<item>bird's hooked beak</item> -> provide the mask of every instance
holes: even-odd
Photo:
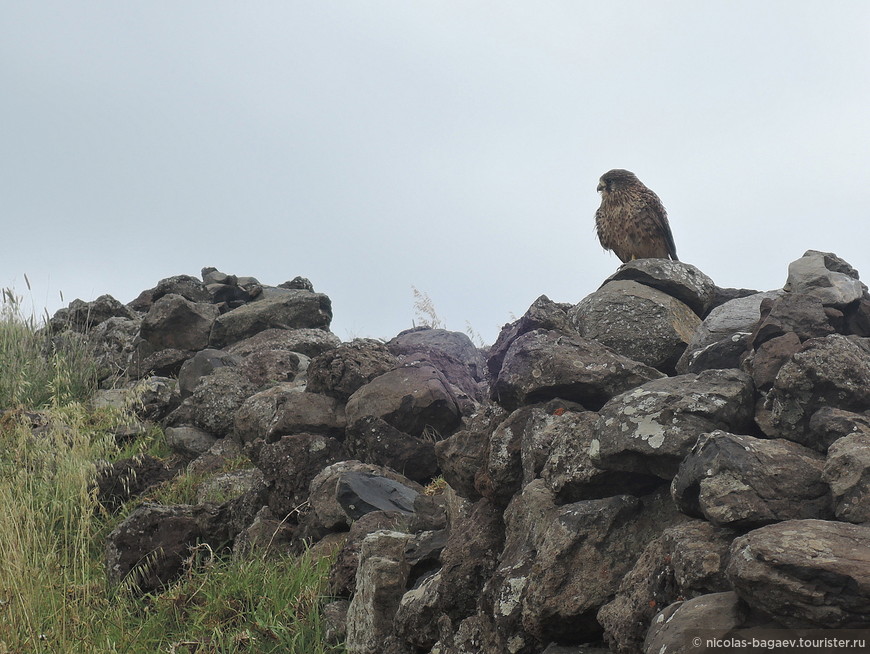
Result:
[[[597,187],[597,192],[602,192],[606,187],[606,186],[603,182],[599,182],[598,186]]]

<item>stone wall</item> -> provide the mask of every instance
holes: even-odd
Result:
[[[91,303],[75,302],[52,318],[49,328],[88,339],[99,355],[105,385],[98,402],[135,401],[143,421],[159,422],[185,466],[206,473],[232,457],[249,457],[250,469],[207,480],[229,499],[182,506],[142,505],[107,538],[108,566],[115,581],[133,580],[145,592],[171,582],[196,541],[232,549],[234,556],[317,547],[339,551],[330,579],[335,599],[326,612],[351,654],[504,654],[686,651],[685,634],[699,628],[721,635],[740,627],[801,628],[870,628],[870,298],[856,271],[833,254],[811,251],[790,265],[784,289],[766,292],[719,288],[697,268],[680,262],[641,259],[624,265],[595,292],[575,305],[556,304],[543,295],[484,352],[461,333],[421,328],[404,332],[387,342],[360,339],[344,343],[329,332],[331,302],[302,277],[276,287],[206,269],[201,280],[184,276],[166,279],[125,306],[106,295]],[[102,473],[100,492],[112,507],[179,470],[150,458],[116,464]]]

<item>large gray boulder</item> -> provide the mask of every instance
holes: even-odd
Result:
[[[412,436],[394,427],[382,419],[374,416],[365,416],[352,424],[346,431],[345,446],[350,456],[365,462],[383,466],[402,471],[405,476],[420,483],[428,483],[439,472],[434,446],[435,442],[431,439]]]
[[[129,303],[129,307],[138,311],[148,312],[154,303],[164,296],[172,294],[181,296],[194,303],[211,303],[211,297],[203,283],[197,278],[187,275],[178,275],[160,280],[154,288],[143,291],[136,299]]]
[[[785,438],[824,451],[829,443],[819,442],[809,425],[816,412],[824,407],[860,412],[870,407],[870,340],[833,334],[824,338],[814,338],[805,342],[800,350],[779,370],[772,388],[759,411],[758,422],[768,436]]]
[[[605,630],[605,638],[612,650],[621,654],[631,654],[642,650],[644,639],[655,615],[664,608],[682,599],[691,598],[708,593],[731,590],[725,575],[731,542],[737,534],[733,530],[714,527],[709,523],[698,520],[670,527],[648,545],[633,568],[623,579],[615,598],[601,608],[596,617]]]
[[[141,319],[135,318],[111,317],[92,328],[88,336],[88,341],[96,360],[97,373],[99,381],[113,377],[134,376],[139,375],[136,341],[141,325]]]
[[[848,435],[838,440],[829,448],[822,477],[830,486],[835,506],[835,514],[838,519],[849,522],[870,524],[870,427],[866,427],[860,431]]]
[[[318,434],[296,434],[285,436],[273,444],[255,443],[252,449],[253,461],[263,474],[268,490],[268,503],[273,515],[283,520],[288,518],[293,522],[298,522],[301,510],[308,502],[310,484],[326,467],[345,458],[345,453],[341,443],[333,438]]]
[[[555,495],[558,504],[608,497],[621,494],[644,495],[662,483],[658,477],[644,474],[631,474],[621,471],[604,470],[595,466],[590,455],[592,441],[596,438],[598,414],[586,411],[557,411],[548,415],[536,438],[524,441],[523,454],[524,479],[539,476]],[[528,443],[539,443],[538,454],[529,451]]]
[[[79,299],[73,300],[68,306],[57,311],[49,321],[49,330],[54,333],[66,330],[71,330],[82,333],[86,333],[90,331],[96,326],[111,318],[116,317],[128,320],[133,320],[137,318],[136,314],[110,295],[103,295],[90,302],[86,302]]]
[[[706,371],[651,381],[614,398],[601,409],[597,426],[597,435],[591,446],[592,464],[604,469],[651,474],[667,479],[673,478],[682,460],[688,455],[700,434],[722,428],[739,433],[748,430],[752,426],[753,396],[752,380],[745,373],[732,369]]]
[[[543,479],[546,486],[555,493],[559,504],[622,494],[643,494],[662,484],[661,480],[650,475],[615,472],[598,468],[592,463],[589,453],[592,442],[596,435],[597,414],[583,410],[579,405],[561,400],[552,400],[547,403],[520,407],[493,429],[486,446],[486,454],[475,477],[475,487],[478,492],[500,506],[506,506],[520,487],[538,478]]]
[[[554,517],[545,528],[527,578],[527,584],[523,599],[522,620],[524,628],[542,642],[588,642],[599,635],[601,628],[597,620],[597,611],[615,595],[623,578],[630,570],[649,542],[665,528],[686,520],[675,509],[666,493],[658,492],[642,498],[625,495],[568,504],[558,508]]]
[[[308,391],[327,395],[346,402],[354,392],[377,377],[386,373],[397,366],[398,362],[382,343],[371,339],[356,339],[323,353],[312,360],[308,369]]]
[[[524,486],[513,498],[504,514],[505,530],[505,542],[496,567],[485,584],[480,603],[482,627],[491,635],[483,651],[493,654],[511,650],[528,651],[540,641],[523,627],[523,601],[529,585],[529,575],[538,549],[549,526],[556,517],[558,510],[553,495],[539,479]]]
[[[782,520],[812,518],[828,519],[833,517],[830,489],[821,476],[826,459],[817,452],[789,441],[761,439],[719,431],[700,436],[692,451],[681,464],[672,484],[673,496],[679,507],[689,515],[706,518],[716,525],[747,529]]]
[[[654,618],[641,650],[644,654],[666,654],[694,651],[701,652],[715,651],[700,640],[699,633],[709,640],[722,639],[743,624],[743,617],[739,598],[733,591],[725,591],[701,596],[669,605]]]
[[[439,637],[439,624],[446,618],[454,625],[475,613],[482,587],[495,568],[504,538],[504,531],[500,511],[485,499],[475,504],[467,514],[451,526],[448,539],[440,556],[440,568],[403,595],[396,617],[396,631],[403,641],[419,648],[431,648]]]
[[[346,645],[348,654],[381,654],[384,650],[385,642],[392,634],[394,617],[405,592],[405,585],[411,569],[403,554],[411,536],[400,532],[382,530],[373,533],[366,537],[362,544],[359,567],[356,580],[356,592],[349,605],[347,616],[347,640]]]
[[[346,406],[347,425],[353,425],[361,419],[368,416],[380,418],[392,426],[413,436],[421,436],[424,432],[433,430],[439,437],[451,434],[460,425],[460,409],[456,399],[443,375],[431,365],[421,363],[389,371],[377,377],[351,395]]]
[[[192,394],[202,378],[212,373],[219,368],[238,366],[241,362],[241,358],[236,355],[232,355],[220,350],[210,349],[203,349],[184,362],[178,374],[178,389],[183,400]]]
[[[202,378],[191,395],[182,401],[181,406],[170,414],[166,421],[169,426],[177,426],[190,425],[198,427],[218,437],[224,437],[232,432],[236,414],[247,398],[256,393],[256,388],[232,367],[223,367]]]
[[[465,419],[462,428],[451,436],[434,444],[435,454],[444,479],[457,494],[474,502],[481,497],[475,486],[477,475],[484,466],[488,456],[491,432],[509,415],[501,407],[493,403],[485,403],[473,414]]]
[[[493,389],[494,398],[506,409],[513,410],[523,405],[559,398],[576,402],[591,410],[596,410],[612,397],[653,379],[664,377],[661,372],[620,355],[596,341],[580,337],[571,337],[556,331],[536,330],[525,334],[516,339],[508,350]]]
[[[787,628],[866,629],[870,624],[870,527],[820,520],[792,520],[762,527],[736,539],[732,545],[727,574],[740,598],[750,606],[768,615]]]
[[[316,357],[339,346],[342,342],[335,334],[320,328],[301,328],[297,329],[275,328],[269,328],[256,333],[225,348],[227,352],[245,358],[257,352],[278,350],[294,352],[310,358]]]
[[[549,299],[546,295],[542,295],[534,301],[525,314],[517,320],[504,326],[501,330],[497,339],[490,349],[487,365],[489,375],[492,380],[497,378],[509,349],[516,339],[529,332],[539,330],[556,331],[566,335],[578,336],[567,313],[573,307],[568,304],[556,303]]]
[[[732,299],[712,309],[695,332],[676,366],[677,372],[681,374],[692,372],[696,373],[708,369],[738,367],[740,356],[745,352],[749,338],[754,331],[760,319],[761,304],[766,299],[775,299],[782,295],[784,291],[770,291]]]
[[[251,442],[261,437],[268,443],[273,443],[283,436],[300,433],[321,434],[343,439],[345,426],[344,407],[334,398],[319,394],[302,392],[291,383],[283,383],[259,392],[247,398],[237,411],[234,418],[234,435],[244,443]]]
[[[211,332],[219,313],[216,306],[206,303],[196,303],[176,294],[167,294],[154,302],[142,321],[140,332],[141,337],[157,349],[202,350],[208,346]]]
[[[129,588],[139,593],[145,593],[160,589],[175,579],[183,570],[184,561],[190,556],[191,549],[200,543],[206,543],[216,548],[227,542],[231,536],[227,529],[225,511],[213,505],[180,505],[168,506],[146,503],[136,509],[107,536],[106,557],[109,580],[116,584],[123,583]]]
[[[209,343],[210,347],[221,348],[239,342],[267,329],[276,328],[289,329],[314,328],[328,330],[332,317],[331,301],[326,295],[305,290],[283,290],[279,293],[264,297],[223,314],[215,321]]]
[[[578,333],[585,338],[594,339],[626,357],[666,372],[672,372],[677,362],[701,322],[700,318],[685,304],[664,292],[637,282],[625,280],[609,282],[577,304],[569,314]]]
[[[842,307],[858,300],[867,292],[867,287],[859,281],[859,274],[852,266],[832,253],[809,250],[801,258],[789,264],[788,276],[784,289],[796,294],[804,294],[815,298],[826,306]]]
[[[687,305],[693,312],[702,317],[708,313],[716,297],[717,288],[714,282],[695,266],[682,262],[663,259],[636,259],[621,265],[617,271],[606,280],[602,286],[614,281],[634,281],[658,290]]]
[[[399,511],[410,514],[414,512],[413,508],[415,497],[422,493],[423,487],[404,476],[390,469],[354,460],[338,461],[322,469],[311,481],[309,488],[309,501],[319,523],[329,530],[345,529],[367,513],[375,511]]]
[[[440,371],[449,382],[463,409],[463,413],[472,413],[475,404],[483,400],[486,393],[484,381],[486,369],[485,358],[467,335],[463,333],[425,327],[403,331],[385,345],[405,366],[414,362],[422,362],[430,364]]]

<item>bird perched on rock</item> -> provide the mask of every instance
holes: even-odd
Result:
[[[595,216],[597,234],[602,247],[614,252],[623,263],[634,259],[653,258],[669,258],[677,262],[676,249],[664,206],[658,196],[641,182],[632,172],[621,169],[607,171],[600,179],[597,189],[602,194],[602,200]]]

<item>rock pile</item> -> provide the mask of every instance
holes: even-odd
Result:
[[[719,288],[697,268],[677,261],[643,260],[626,263],[593,294],[571,307],[541,297],[483,353],[463,334],[437,329],[412,329],[387,342],[360,339],[344,344],[329,332],[331,301],[301,277],[276,287],[206,269],[201,280],[184,276],[164,280],[126,306],[107,296],[57,312],[49,327],[88,339],[99,353],[103,378],[136,397],[143,419],[161,422],[170,444],[191,468],[206,473],[234,457],[250,457],[250,469],[217,475],[208,488],[223,488],[221,501],[181,506],[141,505],[107,539],[110,575],[147,592],[171,582],[193,544],[204,542],[243,557],[255,551],[339,548],[330,583],[336,599],[326,613],[351,654],[503,654],[687,651],[686,634],[697,628],[722,635],[743,627],[870,628],[870,296],[851,266],[832,254],[810,251],[791,265],[784,289],[765,293]],[[99,486],[105,501],[117,503],[174,473],[154,458],[119,463],[105,470]]]

